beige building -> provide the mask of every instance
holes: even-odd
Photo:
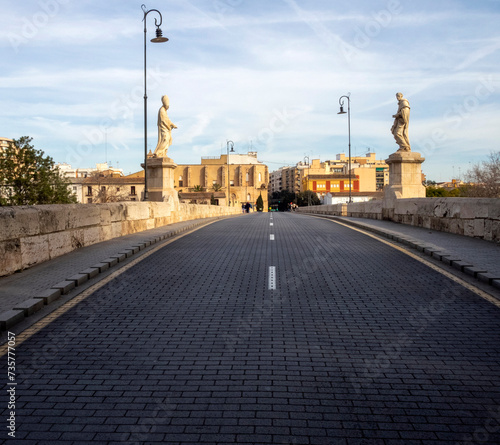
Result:
[[[129,176],[124,176],[122,169],[117,169],[110,166],[106,163],[97,163],[95,168],[74,168],[68,164],[65,163],[56,165],[63,174],[70,179],[71,183],[70,188],[79,203],[99,203],[125,201],[140,201],[144,188],[144,176],[143,171]]]
[[[301,162],[297,163],[295,167],[282,167],[277,172],[272,172],[271,193],[277,191],[285,190],[295,193],[302,192],[306,190],[312,190],[317,192],[321,195],[322,190],[314,190],[312,177],[325,180],[321,185],[326,189],[327,185],[326,181],[331,181],[332,186],[335,182],[340,189],[340,182],[336,182],[341,176],[348,177],[349,173],[349,157],[344,154],[337,154],[335,160],[329,160],[322,162],[318,159],[313,159],[309,164]],[[384,160],[376,160],[376,153],[368,153],[364,156],[351,156],[351,165],[352,191],[371,193],[381,191],[388,182],[389,178],[389,167]],[[348,188],[348,181],[344,187]]]
[[[264,210],[267,211],[268,205],[267,191],[269,180],[268,166],[257,160],[257,152],[250,152],[246,154],[229,154],[229,160],[227,154],[216,157],[203,157],[200,164],[180,164],[175,168],[174,185],[179,194],[180,200],[190,202],[199,199],[207,200],[207,194],[214,195],[215,201],[220,205],[227,205],[228,197],[228,187],[230,196],[229,200],[230,206],[240,206],[248,202],[253,206],[260,195],[264,203]]]

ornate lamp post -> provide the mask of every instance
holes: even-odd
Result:
[[[229,207],[231,202],[230,187],[230,180],[229,159],[229,152],[234,153],[234,142],[230,140],[227,140],[227,180],[228,188],[227,186],[228,194],[228,205]],[[229,150],[230,145],[231,146],[231,150]]]
[[[342,96],[339,98],[340,110],[338,114],[346,114],[346,113],[343,109],[344,103],[343,99],[346,98],[348,102],[348,133],[349,141],[348,145],[349,149],[349,156],[348,167],[349,173],[348,171],[349,177],[349,201],[347,202],[351,203],[352,202],[351,191],[352,186],[351,179],[351,148],[350,125],[350,92],[346,95]]]
[[[141,8],[144,14],[143,20],[144,24],[144,172],[145,176],[144,201],[148,201],[147,163],[147,84],[146,51],[146,37],[147,33],[146,24],[146,17],[151,12],[156,12],[159,16],[159,24],[155,17],[156,37],[150,40],[154,43],[160,43],[167,42],[168,38],[162,36],[162,32],[160,28],[162,21],[161,13],[155,9],[147,10],[145,5],[142,3]]]
[[[305,193],[308,191],[309,177],[310,160],[309,156],[306,155],[304,158],[304,162],[305,164],[307,158],[307,172],[305,188]],[[307,193],[308,199],[308,206],[312,205],[311,204],[311,194],[309,193]]]

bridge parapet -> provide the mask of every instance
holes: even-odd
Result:
[[[500,199],[478,198],[410,198],[389,201],[392,206],[388,206],[384,200],[378,200],[347,204],[326,205],[303,207],[298,208],[298,212],[376,219],[382,219],[429,229],[479,238],[500,243]]]
[[[118,237],[184,221],[221,216],[241,214],[241,208],[204,205],[182,204],[170,202],[151,202],[125,202],[101,204],[48,205],[32,206],[0,207],[0,276],[4,276],[70,252],[79,248]]]

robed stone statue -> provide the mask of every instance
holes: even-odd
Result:
[[[162,102],[163,106],[159,109],[158,116],[158,142],[154,152],[155,157],[166,157],[168,149],[172,143],[171,130],[177,128],[177,126],[171,122],[167,114],[167,110],[169,109],[169,98],[165,94],[162,98]]]
[[[391,131],[399,147],[398,151],[411,151],[410,143],[409,139],[408,132],[410,113],[410,108],[408,100],[404,98],[402,93],[397,93],[396,97],[398,101],[398,109],[397,113],[393,116],[395,119]]]

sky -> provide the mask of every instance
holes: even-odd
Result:
[[[324,0],[146,0],[147,45],[147,148],[154,151],[157,141],[157,116],[163,94],[170,98],[169,118],[177,125],[168,154],[177,164],[199,164],[203,156],[218,156],[227,152],[227,140],[233,141],[235,152],[257,151],[259,160],[267,164],[270,171],[308,159],[330,160],[340,153],[348,154],[348,115],[338,115],[340,97],[349,95],[351,156],[375,152],[378,159],[385,159],[398,148],[390,131],[397,108],[396,92],[402,92],[411,105],[409,135],[412,149],[426,158],[422,168],[428,180],[445,181],[462,177],[473,164],[484,162],[500,145],[500,0],[354,0],[346,1]],[[15,138],[31,136],[33,145],[57,161],[86,169],[106,161],[126,174],[140,170],[144,157],[144,15],[140,2],[132,0],[25,0],[3,2],[0,36],[0,137]],[[162,34],[170,40],[165,43],[151,43],[160,15],[153,8],[162,13]]]

